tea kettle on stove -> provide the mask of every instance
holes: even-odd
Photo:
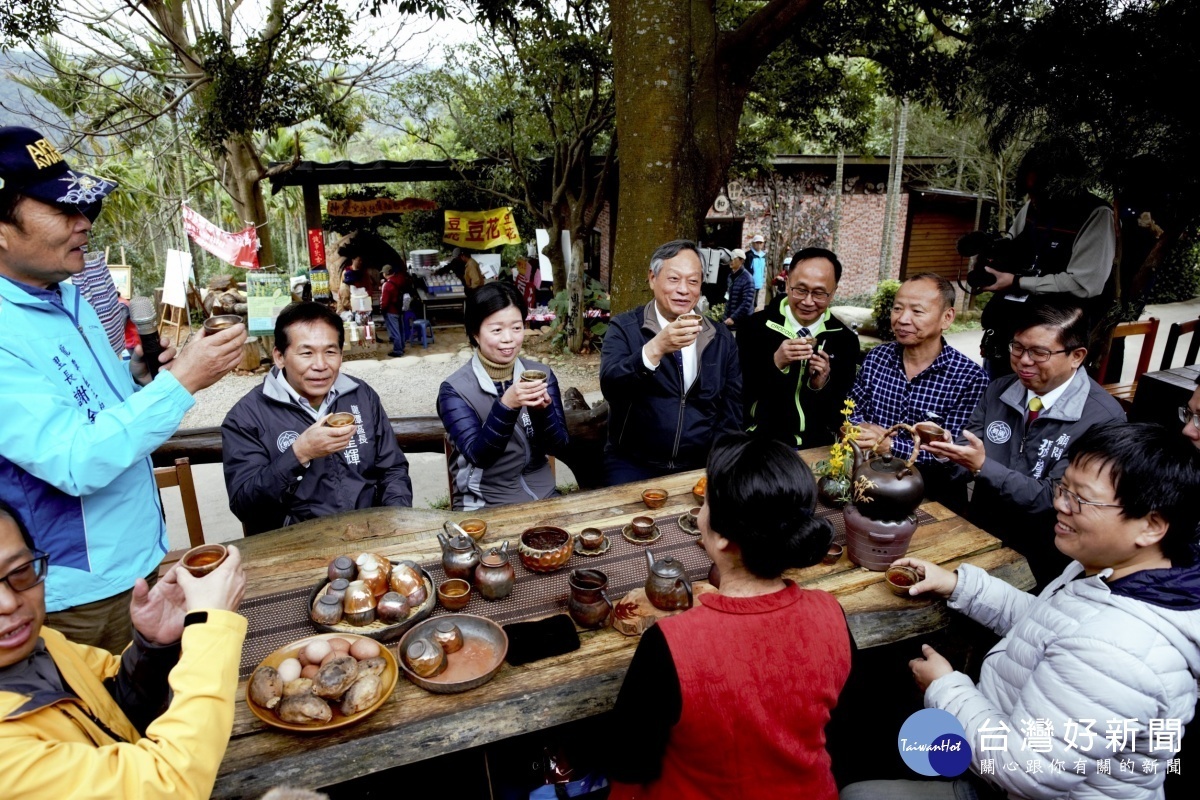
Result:
[[[856,510],[864,516],[876,520],[901,520],[913,513],[924,498],[924,480],[915,462],[919,454],[922,437],[921,432],[906,424],[900,423],[889,428],[876,445],[865,454],[856,442],[851,442],[854,455],[852,480],[856,487],[861,486],[862,499],[855,502]],[[890,452],[879,454],[879,448],[893,432],[904,429],[913,436],[914,444],[911,456],[906,461],[895,456]]]

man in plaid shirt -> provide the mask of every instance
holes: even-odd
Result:
[[[943,278],[930,272],[907,277],[896,294],[890,317],[896,341],[877,346],[867,356],[849,395],[856,405],[850,421],[863,427],[858,443],[865,449],[877,444],[890,426],[903,422],[911,425],[926,420],[933,420],[957,438],[981,398],[988,382],[980,366],[945,342],[941,335],[949,328],[955,317],[953,286]],[[929,452],[921,452],[918,458],[926,484],[926,495],[955,507],[965,503],[965,485],[950,486],[951,465],[937,461]],[[910,456],[913,444],[908,432],[900,431],[891,442],[893,454],[906,458]]]

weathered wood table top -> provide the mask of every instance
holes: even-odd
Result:
[[[517,667],[505,664],[494,680],[474,691],[453,695],[430,694],[401,678],[392,697],[378,711],[354,727],[326,734],[298,735],[270,729],[255,718],[244,703],[245,681],[239,686],[233,736],[219,774],[214,797],[254,796],[282,783],[314,788],[597,714],[611,709],[638,640],[610,629],[582,633],[580,650]],[[365,550],[422,561],[441,557],[436,536],[444,521],[473,515],[417,509],[370,509],[312,521],[238,541],[248,578],[247,598],[317,583],[333,556]],[[943,601],[896,598],[882,582],[882,574],[855,567],[845,556],[834,566],[819,565],[787,574],[799,584],[829,591],[840,600],[859,648],[883,645],[944,627],[951,617]],[[646,512],[639,493],[650,484],[629,484],[478,513],[490,523],[484,543],[516,538],[534,524],[554,524],[574,532],[598,522],[610,526]],[[966,560],[1025,590],[1035,584],[1023,557],[937,503],[926,503],[922,508],[937,521],[920,526],[907,553],[951,567]],[[695,504],[691,492],[701,470],[657,479],[653,484],[669,491],[668,505],[652,514],[682,513]],[[820,449],[802,453],[810,464],[826,453]]]

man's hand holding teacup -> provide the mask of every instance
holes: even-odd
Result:
[[[978,472],[982,467],[986,459],[985,447],[982,441],[969,431],[963,430],[962,434],[967,443],[963,445],[937,440],[924,444],[923,447],[936,456],[942,458],[946,458],[973,473]]]
[[[784,339],[774,353],[774,362],[777,368],[781,370],[785,368],[790,364],[800,361],[808,361],[813,357],[815,340],[811,338]]]
[[[357,431],[357,425],[347,425],[339,427],[332,427],[325,424],[330,415],[326,415],[307,429],[293,442],[292,449],[300,463],[306,466],[315,459],[344,451]]]
[[[695,342],[702,329],[702,319],[682,315],[674,321],[665,326],[658,334],[645,345],[643,352],[650,364],[657,366],[663,358],[672,353],[681,350]]]

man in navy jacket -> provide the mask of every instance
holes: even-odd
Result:
[[[609,484],[629,482],[703,467],[714,440],[723,433],[741,429],[741,369],[733,337],[724,325],[716,325],[693,311],[701,292],[702,261],[695,243],[679,239],[660,246],[652,256],[648,278],[655,300],[614,318],[604,339],[600,379],[602,392],[612,407],[605,450],[605,468]]]
[[[382,506],[412,507],[412,489],[407,460],[399,447],[377,394],[365,383],[340,374],[344,333],[341,319],[327,307],[312,302],[291,304],[280,313],[275,326],[274,367],[262,383],[231,408],[222,425],[223,463],[231,510],[242,522],[250,535],[308,519],[355,509]],[[343,412],[353,415],[353,424],[336,427],[325,424],[332,414]]]

